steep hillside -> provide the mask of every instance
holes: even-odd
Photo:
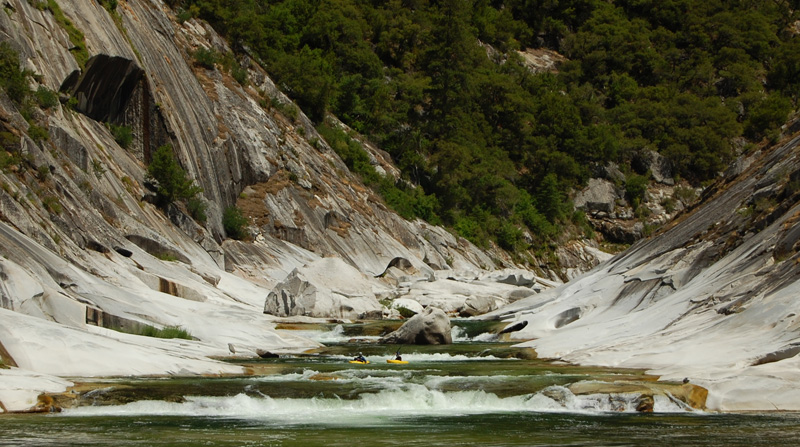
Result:
[[[358,271],[359,290],[368,290],[368,301],[381,313],[379,301],[410,295],[436,301],[453,312],[475,311],[465,303],[470,294],[435,286],[438,276],[472,281],[484,276],[479,271],[514,265],[501,251],[487,253],[440,228],[399,217],[356,178],[305,117],[272,83],[260,66],[251,60],[236,61],[226,43],[207,24],[194,20],[179,23],[161,0],[122,1],[110,12],[96,1],[11,0],[4,3],[0,23],[4,55],[17,54],[27,86],[19,92],[0,92],[0,130],[2,137],[0,184],[0,375],[0,401],[13,410],[33,405],[37,391],[65,386],[63,381],[47,375],[203,374],[240,372],[239,368],[212,360],[208,356],[254,355],[261,350],[294,352],[318,346],[316,342],[274,330],[276,317],[263,314],[268,293],[291,273],[325,257],[340,258]],[[154,181],[148,170],[163,153],[172,172],[183,172],[203,193],[165,203],[160,189],[170,178]],[[522,286],[503,284],[484,294],[483,311],[533,293],[531,276],[521,279]],[[190,340],[164,340],[128,334],[177,328]],[[371,164],[391,174],[393,168],[379,150],[373,148]],[[225,215],[234,209],[248,219],[243,227],[231,227]],[[217,63],[204,59],[203,54],[221,56]],[[344,315],[347,304],[329,314]]]
[[[668,380],[686,378],[709,389],[709,407],[727,410],[799,410],[800,320],[797,307],[800,288],[800,171],[800,133],[792,137],[741,158],[723,178],[707,189],[700,204],[683,214],[657,236],[641,242],[570,283],[516,303],[485,318],[502,318],[514,323],[528,322],[514,337],[535,348],[540,355],[580,363],[646,368]]]

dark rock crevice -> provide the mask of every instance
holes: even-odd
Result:
[[[76,110],[98,121],[105,122],[119,122],[132,97],[133,92],[139,83],[144,77],[144,71],[131,60],[117,56],[110,56],[101,54],[93,57],[87,62],[85,71],[79,76],[69,75],[62,84],[61,90],[68,92],[77,100]]]
[[[98,54],[89,60],[84,71],[71,73],[63,82],[59,89],[77,100],[75,107],[77,111],[100,122],[126,126],[131,129],[133,140],[127,149],[145,164],[149,162],[154,149],[173,140],[159,107],[153,99],[146,73],[135,61],[121,57]]]

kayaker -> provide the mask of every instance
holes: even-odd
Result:
[[[366,363],[367,361],[367,359],[363,356],[364,355],[360,352],[357,357],[354,358],[355,361],[363,362]]]
[[[395,360],[400,361],[402,361],[402,358],[400,354],[399,350],[398,350],[395,355]]]

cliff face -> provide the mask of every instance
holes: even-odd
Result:
[[[0,364],[40,373],[61,375],[152,374],[235,372],[236,368],[208,360],[212,355],[253,355],[258,349],[299,351],[318,344],[273,329],[274,317],[262,314],[267,293],[296,268],[326,256],[340,257],[370,278],[384,272],[394,258],[404,259],[420,277],[433,279],[437,269],[494,269],[501,252],[490,255],[436,227],[399,218],[355,178],[300,111],[296,117],[280,112],[292,107],[254,60],[239,60],[249,80],[243,87],[222,67],[209,68],[196,63],[193,55],[200,48],[231,54],[224,41],[205,24],[191,20],[181,24],[160,0],[121,1],[112,14],[95,1],[56,1],[69,23],[58,19],[45,2],[7,0],[0,15],[0,38],[19,52],[22,66],[33,73],[31,87],[61,91],[62,104],[25,113],[4,94],[0,100],[0,131],[4,132],[3,159],[15,159],[0,171]],[[203,191],[207,220],[198,222],[179,204],[160,210],[147,200],[146,167],[157,147],[169,144],[181,166]],[[107,329],[136,330],[144,326],[180,326],[192,335],[195,341],[170,342],[146,340]],[[221,221],[223,210],[236,204],[250,220],[250,237],[246,243],[227,239]],[[133,140],[123,149],[110,131],[112,125],[130,128]],[[379,150],[373,150],[374,162],[387,172],[393,170]],[[82,31],[86,52],[82,68],[75,30]]]
[[[480,266],[491,268],[495,263],[486,255],[438,229],[400,219],[351,176],[339,158],[325,144],[302,113],[293,120],[258,102],[288,102],[255,63],[245,61],[250,83],[244,88],[223,71],[193,64],[191,53],[200,48],[209,48],[223,55],[230,52],[223,41],[203,24],[191,21],[179,25],[160,1],[123,1],[116,10],[117,22],[96,2],[60,2],[62,11],[83,34],[90,59],[81,73],[70,53],[69,39],[48,10],[39,11],[26,1],[14,1],[2,19],[2,28],[46,87],[67,92],[76,99],[75,114],[61,107],[44,117],[53,139],[26,149],[54,168],[54,188],[66,188],[61,176],[76,183],[86,180],[97,200],[105,203],[106,212],[134,218],[123,231],[113,222],[102,227],[123,237],[136,232],[153,239],[151,219],[161,219],[160,213],[141,203],[144,167],[156,147],[171,143],[180,164],[204,191],[209,219],[199,226],[175,215],[172,222],[192,227],[183,229],[222,267],[226,265],[223,251],[240,260],[251,253],[239,251],[234,243],[223,248],[213,247],[225,238],[219,221],[223,209],[238,203],[248,207],[258,226],[257,242],[281,245],[275,237],[295,243],[319,255],[340,255],[365,272],[381,273],[392,258],[401,255],[424,267],[426,261],[435,268]],[[134,139],[125,151],[116,145],[101,123],[130,126]],[[181,239],[155,228],[166,240],[160,242],[183,250]],[[66,171],[74,167],[91,175],[91,168],[106,169],[98,178]],[[54,159],[63,151],[69,160]],[[227,263],[229,269],[236,269],[236,263]],[[74,196],[88,195],[75,190]]]
[[[719,409],[797,410],[799,401],[797,368],[800,363],[800,320],[797,309],[797,297],[800,292],[800,231],[797,224],[800,215],[800,137],[797,133],[772,147],[766,147],[739,160],[724,177],[705,191],[700,204],[690,209],[655,237],[641,242],[570,283],[516,303],[488,317],[507,318],[514,323],[528,322],[516,335],[544,357],[556,357],[572,362],[648,368],[665,378],[679,380],[684,377],[709,389],[709,407]]]

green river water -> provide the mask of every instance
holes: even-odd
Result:
[[[686,446],[796,446],[800,437],[800,413],[724,414],[694,411],[674,400],[656,397],[654,414],[638,414],[627,397],[602,395],[574,396],[564,386],[581,381],[652,380],[639,371],[581,367],[507,357],[514,349],[502,344],[469,339],[444,347],[402,347],[407,366],[386,364],[396,347],[348,341],[340,326],[336,331],[307,333],[330,346],[321,353],[252,362],[256,375],[224,378],[108,379],[82,398],[83,406],[48,415],[5,415],[0,418],[0,446],[379,446],[634,446],[647,445]],[[348,364],[349,358],[361,351],[372,361],[369,365]]]

